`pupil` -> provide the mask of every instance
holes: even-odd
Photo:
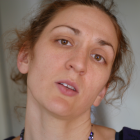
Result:
[[[64,40],[63,40],[60,42],[64,45],[66,45],[68,41]]]
[[[101,56],[97,55],[96,58],[98,61],[101,60]]]

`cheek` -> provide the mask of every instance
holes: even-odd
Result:
[[[36,50],[37,53],[36,53],[31,67],[33,67],[37,69],[39,71],[37,72],[42,72],[42,74],[45,73],[45,75],[48,75],[47,71],[48,72],[50,71],[51,72],[55,71],[58,67],[59,65],[60,67],[61,60],[63,55],[57,55],[60,53],[58,53],[53,50],[49,49],[49,47],[44,48],[46,49],[43,48],[41,51],[41,47],[39,50]]]
[[[90,72],[89,71],[86,78],[84,78],[84,82],[86,86],[83,91],[84,94],[86,94],[85,98],[83,98],[83,100],[87,100],[88,101],[92,103],[90,104],[92,104],[94,100],[95,100],[98,95],[106,85],[110,76],[110,70],[105,69],[103,70],[98,69],[97,71],[97,69],[95,70],[91,69],[93,70]]]
[[[47,49],[50,47],[44,47],[40,48],[38,46],[34,53],[34,56],[31,62],[30,61],[28,76],[27,83],[29,87],[35,95],[35,93],[40,93],[44,91],[46,91],[50,92],[49,89],[50,89],[49,86],[53,86],[49,84],[53,81],[53,84],[56,79],[53,78],[55,78],[63,71],[64,63],[63,61],[66,59],[64,55],[60,55],[57,51],[56,53],[53,49]]]

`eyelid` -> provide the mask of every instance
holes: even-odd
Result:
[[[106,61],[104,57],[102,55],[98,54],[91,54],[91,56],[96,56],[97,55],[101,57],[104,62],[98,61],[93,57],[94,58],[96,62],[102,63],[106,63]]]
[[[60,36],[62,35],[58,36],[56,36],[54,37],[55,43],[56,41],[59,45],[68,46],[74,46],[75,45],[75,41],[71,38],[73,37],[65,36]],[[65,40],[69,42],[71,45],[66,45],[60,44],[62,43],[57,41],[62,41],[60,40]]]
[[[71,45],[64,45],[64,46],[72,46],[72,43],[68,40],[67,39],[58,39],[57,41],[59,42],[59,44],[63,45],[63,44],[61,44],[61,42],[58,41],[62,41],[62,40],[68,41],[69,44]]]

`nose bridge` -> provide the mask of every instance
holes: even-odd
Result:
[[[70,70],[70,68],[75,70],[76,72],[84,74],[85,72],[86,74],[87,68],[87,56],[88,54],[86,48],[82,47],[78,46],[80,47],[76,47],[76,48],[69,59],[67,63],[67,68],[69,68]]]
[[[81,47],[82,48],[79,47],[75,52],[74,57],[77,61],[77,62],[82,64],[86,63],[87,51],[86,49]]]

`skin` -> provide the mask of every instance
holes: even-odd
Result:
[[[87,140],[92,128],[95,135],[94,140],[100,140],[104,139],[111,140],[115,140],[115,130],[95,125],[91,128],[90,111],[91,105],[98,106],[106,94],[107,88],[107,83],[110,76],[111,70],[116,54],[118,44],[116,32],[112,22],[107,15],[95,7],[76,5],[77,6],[72,6],[58,13],[57,15],[44,30],[34,47],[32,57],[30,52],[22,51],[19,52],[17,63],[18,68],[21,73],[28,73],[27,86],[27,106],[25,124],[25,140],[35,140],[42,139],[56,140],[62,140],[66,139],[71,140],[77,139],[82,140]],[[79,94],[71,97],[63,95],[56,86],[55,82],[60,80],[69,80],[76,83],[79,89]],[[104,41],[109,43],[101,43],[100,39]],[[70,28],[75,28],[76,33]],[[18,137],[14,140],[20,139]]]

